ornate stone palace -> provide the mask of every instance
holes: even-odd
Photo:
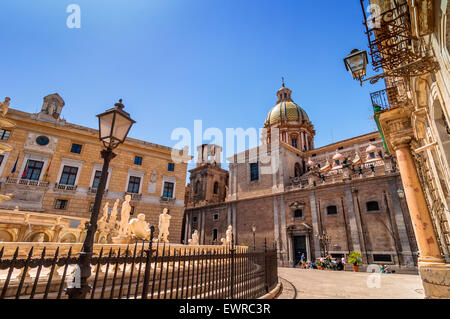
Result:
[[[365,264],[376,263],[390,264],[413,270],[417,262],[417,247],[400,177],[394,159],[384,152],[382,139],[377,131],[318,148],[314,147],[314,127],[306,112],[292,100],[291,91],[283,86],[277,93],[277,104],[270,110],[265,120],[261,146],[235,155],[229,159],[229,172],[221,168],[220,157],[221,148],[216,145],[203,145],[198,148],[198,166],[192,169],[186,195],[186,218],[184,238],[186,243],[196,229],[201,244],[219,243],[225,234],[228,225],[232,225],[235,244],[251,246],[276,245],[279,252],[279,265],[293,266],[303,253],[310,261],[329,253],[336,257],[346,256],[353,251],[361,251]],[[263,154],[270,154],[268,162]]]
[[[65,103],[57,93],[44,97],[41,112],[32,114],[9,108],[6,118],[15,123],[14,127],[0,129],[0,139],[8,144],[7,151],[0,155],[1,194],[14,194],[11,200],[0,202],[0,209],[7,209],[0,212],[0,241],[51,241],[78,242],[82,240],[83,222],[89,218],[93,205],[103,162],[100,153],[102,147],[99,141],[97,130],[69,123],[60,116]],[[163,208],[168,208],[171,219],[170,241],[180,242],[182,224],[187,163],[173,164],[171,157],[171,148],[131,138],[127,138],[124,144],[115,150],[117,157],[111,162],[102,209],[107,202],[111,213],[117,199],[122,203],[127,195],[131,195],[131,216],[136,217],[141,213],[145,215],[148,222],[158,226],[158,218]],[[66,235],[55,231],[61,223],[68,229],[73,229],[72,233]],[[50,216],[63,215],[59,220]]]

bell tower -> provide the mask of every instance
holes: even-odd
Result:
[[[193,207],[201,206],[216,203],[224,202],[227,194],[226,186],[228,181],[228,172],[221,168],[221,157],[222,147],[214,144],[204,144],[197,147],[198,154],[196,168],[190,170],[190,178],[188,202],[187,205]]]

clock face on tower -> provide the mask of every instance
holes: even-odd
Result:
[[[36,139],[36,143],[39,145],[44,146],[48,144],[49,142],[49,138],[46,136],[38,136]]]

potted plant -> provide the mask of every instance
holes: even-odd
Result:
[[[359,271],[359,267],[362,263],[362,256],[360,252],[354,251],[348,256],[347,262],[353,264],[353,269],[356,273],[357,272]]]

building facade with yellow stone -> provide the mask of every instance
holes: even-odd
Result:
[[[427,297],[446,298],[450,297],[450,149],[450,50],[450,2],[446,0],[393,1],[379,0],[362,1],[372,66],[374,70],[384,72],[369,79],[372,83],[385,78],[386,89],[371,94],[375,117],[387,149],[397,160],[402,179],[419,250],[419,270]]]
[[[103,163],[100,153],[102,146],[98,139],[98,130],[69,123],[60,117],[65,102],[57,93],[45,96],[40,113],[33,114],[10,108],[6,117],[15,123],[15,127],[0,130],[1,140],[12,147],[11,151],[0,154],[0,168],[1,190],[3,194],[13,194],[12,200],[0,202],[0,209],[15,209],[31,212],[34,218],[37,213],[61,215],[72,219],[72,223],[78,219],[88,219],[92,209]],[[108,202],[110,212],[116,199],[120,199],[119,211],[125,195],[131,195],[132,218],[142,213],[146,215],[146,220],[157,228],[159,215],[163,208],[167,207],[171,216],[171,222],[169,240],[173,242],[180,242],[183,215],[187,164],[172,162],[172,148],[128,137],[114,152],[118,155],[111,161],[102,208]],[[32,241],[34,234],[31,230],[16,236],[10,234],[13,238],[1,238],[2,241]],[[42,241],[50,241],[50,236],[45,235]],[[7,233],[3,232],[2,237],[8,237]]]

